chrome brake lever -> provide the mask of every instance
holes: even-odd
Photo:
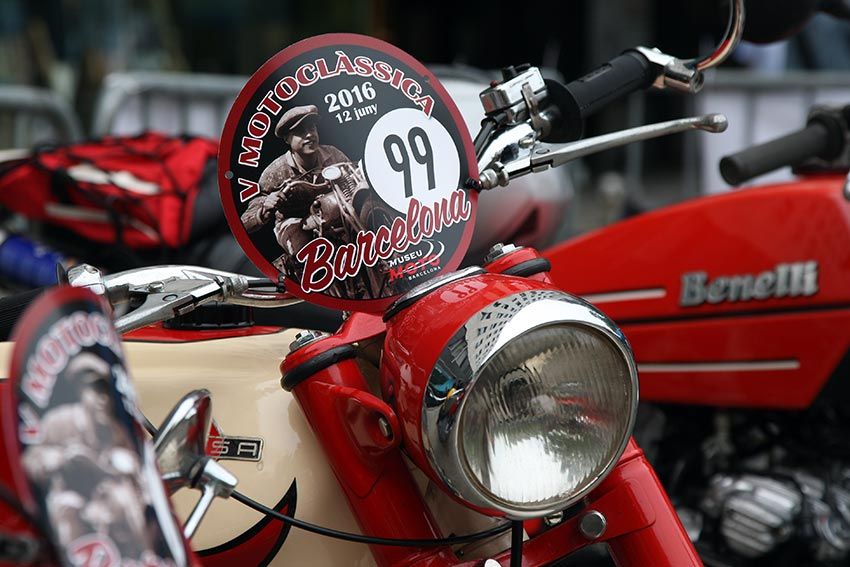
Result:
[[[115,320],[116,329],[122,333],[188,313],[201,305],[215,301],[232,304],[259,307],[280,307],[301,301],[277,287],[271,292],[261,289],[270,285],[267,279],[194,266],[175,265],[141,268],[104,276],[93,266],[83,265],[68,270],[68,284],[77,287],[86,287],[95,293],[105,297],[114,305],[130,302],[139,305],[129,313],[120,316]]]
[[[529,173],[542,171],[551,167],[557,167],[573,160],[598,152],[635,142],[695,129],[715,133],[724,131],[729,123],[723,114],[708,114],[700,116],[646,125],[578,141],[560,144],[552,144],[540,142],[527,137],[517,141],[509,153],[513,155],[513,159],[504,162],[492,161],[489,166],[481,170],[480,179],[482,189],[489,189],[499,185],[505,186],[512,179]]]
[[[117,288],[126,284],[138,288],[171,280],[201,280],[214,281],[216,277],[229,278],[239,275],[232,273],[203,267],[184,265],[165,265],[133,269],[103,277],[103,281],[107,288]],[[248,276],[239,276],[246,278]]]
[[[72,267],[67,273],[67,284],[76,287],[86,287],[98,295],[107,296],[112,304],[129,301],[129,289],[139,292],[146,288],[156,292],[165,281],[180,280],[205,280],[212,281],[216,276],[227,277],[237,275],[212,269],[181,265],[168,265],[138,268],[109,275],[103,276],[99,269],[87,264]]]
[[[115,319],[115,327],[120,334],[185,314],[206,303],[224,300],[232,290],[238,292],[248,288],[243,276],[227,279],[218,277],[213,281],[200,279],[194,280],[185,280],[173,279],[137,287],[129,286],[129,293],[131,297],[139,295],[144,298],[141,304],[130,312]]]
[[[532,153],[531,164],[532,168],[540,166],[557,167],[571,161],[590,154],[610,149],[635,142],[692,130],[700,130],[712,133],[719,133],[725,131],[728,125],[726,117],[721,114],[708,114],[699,116],[673,120],[664,122],[646,125],[608,134],[564,144],[541,144]]]

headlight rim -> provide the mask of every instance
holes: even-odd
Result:
[[[452,337],[443,348],[434,369],[429,376],[422,407],[420,432],[423,450],[433,470],[455,496],[481,511],[506,516],[515,519],[531,519],[558,512],[575,504],[600,484],[611,472],[627,447],[635,423],[639,398],[639,388],[637,366],[628,342],[617,326],[596,308],[582,299],[557,290],[545,290],[544,297],[529,303],[526,307],[548,301],[564,303],[576,309],[572,317],[553,317],[536,324],[522,327],[521,332],[512,335],[484,356],[479,364],[465,380],[456,407],[450,412],[456,416],[450,425],[449,436],[444,441],[442,450],[436,450],[429,429],[434,423],[434,413],[426,403],[437,368],[469,322],[465,323]],[[475,474],[470,469],[459,438],[461,417],[470,395],[487,365],[507,346],[519,337],[545,327],[567,325],[588,327],[601,334],[614,344],[625,362],[629,375],[631,401],[629,405],[629,414],[623,438],[599,474],[581,490],[564,499],[548,504],[519,506],[501,499],[482,486]],[[540,295],[541,291],[522,291],[493,302],[477,312],[470,321],[488,308],[519,295]],[[448,395],[438,407],[445,408],[451,399]],[[584,317],[576,317],[581,312]]]

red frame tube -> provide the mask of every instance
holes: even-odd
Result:
[[[697,554],[664,490],[642,451],[632,439],[614,470],[585,500],[585,510],[569,520],[525,542],[523,548],[523,567],[532,567],[549,563],[565,556],[589,544],[603,542],[607,543],[615,563],[621,567],[677,567],[702,566],[702,561]],[[592,510],[602,513],[607,521],[607,528],[599,538],[592,540],[582,535],[579,527],[582,517]],[[507,550],[495,558],[501,565],[509,566],[511,554]]]
[[[292,390],[324,450],[345,494],[351,509],[363,533],[372,536],[411,539],[440,538],[441,534],[399,452],[399,421],[391,408],[370,392],[355,360],[348,358],[319,370]],[[683,567],[703,565],[653,469],[634,440],[630,441],[618,464],[608,476],[585,500],[585,512],[526,541],[523,546],[523,567],[548,564],[591,543],[607,542],[616,563],[622,567],[654,566]],[[408,548],[372,545],[372,551],[378,565],[420,565],[439,567],[480,565],[480,561],[461,561],[447,548]],[[323,353],[350,342],[338,336],[331,336],[308,345],[289,355],[281,365],[285,373]],[[591,510],[599,511],[607,519],[607,528],[599,538],[590,541],[579,529],[581,518]],[[392,440],[383,436],[377,424],[380,418],[386,420],[393,432]],[[510,565],[510,551],[506,551],[493,558],[503,565]]]
[[[624,533],[607,541],[612,555],[617,565],[624,567],[646,565],[703,565],[664,489],[642,451],[632,439],[618,465],[599,488],[604,489],[610,486],[626,485],[641,498],[641,511],[652,511],[654,522],[644,527]]]
[[[431,539],[443,537],[420,494],[398,448],[400,433],[398,421],[390,407],[369,392],[365,380],[354,359],[346,359],[320,370],[295,387],[292,391],[325,452],[362,533],[378,537],[405,539]],[[371,545],[372,552],[378,565],[451,565],[457,562],[450,548],[414,548]],[[338,337],[330,337],[299,349],[284,360],[282,370],[289,371],[319,354],[340,345]],[[388,440],[378,425],[382,417],[393,432],[392,440]]]

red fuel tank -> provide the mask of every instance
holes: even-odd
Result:
[[[844,176],[819,176],[788,184],[748,189],[699,199],[646,214],[604,228],[556,246],[543,254],[552,262],[552,278],[557,285],[596,304],[621,326],[632,345],[640,368],[641,400],[705,405],[792,409],[808,407],[834,375],[837,381],[850,380],[839,368],[850,347],[850,201],[844,195]]]

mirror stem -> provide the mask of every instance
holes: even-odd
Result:
[[[191,539],[216,496],[216,487],[211,483],[207,483],[202,490],[202,495],[186,522],[183,530],[184,536],[187,540]]]
[[[203,468],[194,487],[202,490],[201,497],[184,525],[184,535],[187,540],[191,538],[213,501],[217,497],[228,498],[237,485],[237,478],[211,458],[206,458]]]

